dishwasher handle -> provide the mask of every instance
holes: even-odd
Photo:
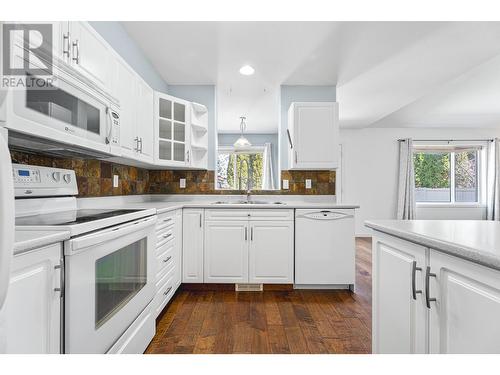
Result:
[[[343,219],[352,218],[354,217],[354,215],[341,212],[337,212],[329,210],[319,210],[321,211],[312,212],[301,215],[300,217],[308,219],[319,220],[339,220]]]

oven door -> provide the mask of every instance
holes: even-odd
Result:
[[[78,146],[101,152],[108,153],[114,151],[107,142],[111,137],[112,126],[109,109],[111,101],[99,92],[93,90],[66,72],[54,67],[53,76],[28,76],[29,82],[38,82],[29,87],[13,89],[8,97],[6,126],[19,132],[45,138],[54,141]],[[38,83],[52,80],[50,86],[45,87]]]
[[[66,284],[65,293],[65,353],[105,353],[113,345],[140,314],[154,297],[156,265],[154,253],[155,249],[155,231],[156,216],[138,220],[72,239],[65,243]]]

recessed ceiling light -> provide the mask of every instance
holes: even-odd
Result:
[[[245,65],[241,67],[239,71],[242,75],[250,75],[254,74],[255,70],[252,66],[249,65]]]

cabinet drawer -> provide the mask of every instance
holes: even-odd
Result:
[[[169,301],[175,292],[177,286],[175,280],[175,274],[174,269],[170,270],[157,284],[157,292],[154,299],[155,315],[158,316]]]
[[[166,228],[174,225],[176,220],[175,217],[175,211],[171,211],[173,212],[169,212],[159,215],[158,216],[158,220],[156,226],[156,230],[157,232],[161,231]]]
[[[170,269],[175,267],[175,265],[179,260],[177,259],[177,255],[174,250],[174,246],[167,246],[163,252],[157,258],[158,263],[157,270],[157,280],[160,280],[164,274],[170,270]]]
[[[260,208],[258,209],[212,209],[206,210],[205,220],[209,220],[293,220],[294,216],[293,209],[274,209]]]
[[[169,227],[158,233],[157,231],[157,243],[156,247],[158,248],[169,242],[173,241],[175,236],[174,227]]]

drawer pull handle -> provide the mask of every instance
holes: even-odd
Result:
[[[173,287],[169,287],[164,293],[165,296],[167,296],[171,290],[172,288]]]
[[[171,235],[172,237],[172,233],[168,233],[168,234],[163,235],[163,239],[164,237],[165,239],[170,237]]]
[[[165,263],[167,263],[172,257],[173,256],[168,256],[167,258],[162,261]]]
[[[168,222],[172,220],[172,218],[167,218],[162,221],[164,222]]]

